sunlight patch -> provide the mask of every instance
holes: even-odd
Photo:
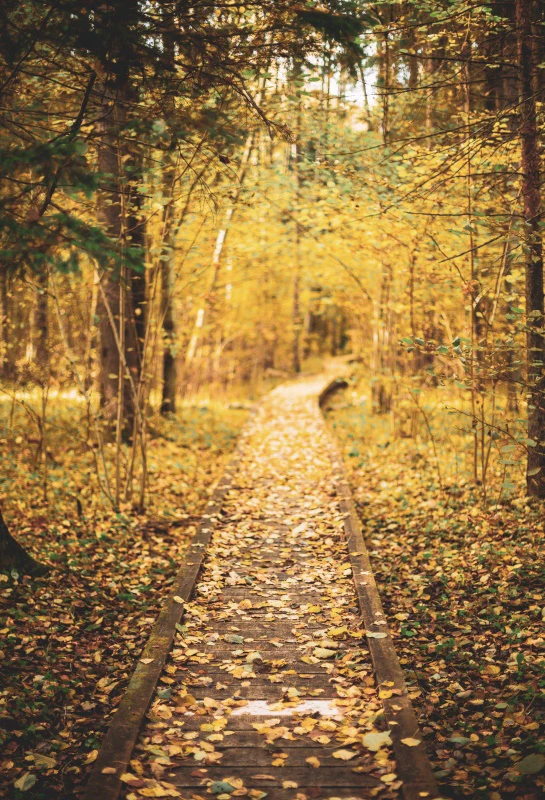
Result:
[[[245,706],[239,707],[232,711],[231,716],[251,715],[256,716],[290,716],[294,714],[309,714],[318,713],[322,716],[329,717],[341,718],[341,714],[339,708],[335,705],[333,701],[323,700],[309,700],[303,701],[295,706],[291,707],[278,708],[276,703],[269,704],[266,700],[254,700],[248,702]]]

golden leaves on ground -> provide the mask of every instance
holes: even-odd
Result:
[[[380,593],[386,606],[391,608],[390,630],[403,667],[411,678],[410,689],[424,734],[436,742],[433,758],[446,794],[467,797],[485,796],[498,800],[511,796],[535,800],[545,793],[545,761],[542,757],[543,712],[538,701],[544,666],[543,610],[545,603],[542,563],[545,546],[542,510],[521,496],[499,502],[502,474],[489,473],[491,501],[483,503],[480,491],[462,478],[460,448],[438,450],[445,488],[438,487],[433,448],[423,440],[405,439],[393,442],[377,417],[370,416],[367,404],[350,405],[345,397],[329,413],[347,456],[346,461]],[[435,428],[452,426],[441,410],[435,394],[430,388],[419,402],[434,401]],[[404,745],[416,748],[419,740],[405,737]],[[526,772],[527,763],[536,767],[535,772]]]
[[[134,786],[135,800],[153,788],[145,781],[171,782],[186,800],[215,796],[220,800],[236,797],[261,798],[279,791],[293,791],[294,800],[315,798],[321,775],[342,774],[342,786],[358,786],[363,772],[374,797],[395,798],[399,790],[382,704],[372,674],[372,667],[350,574],[344,537],[344,515],[331,491],[332,479],[327,434],[315,403],[316,384],[305,382],[277,389],[259,410],[246,440],[241,463],[209,547],[194,598],[186,604],[183,622],[136,752],[141,787]],[[397,691],[393,685],[379,687],[389,698]]]
[[[85,443],[77,446],[87,421],[79,405],[60,397],[49,399],[50,416],[55,422],[48,431],[48,446],[55,455],[48,468],[54,495],[49,507],[42,505],[40,478],[31,467],[35,449],[24,436],[15,435],[29,423],[16,408],[13,419],[14,441],[3,444],[3,507],[20,542],[36,551],[39,559],[53,565],[51,575],[32,581],[16,575],[0,576],[1,632],[4,668],[9,657],[10,671],[3,672],[4,705],[0,714],[0,795],[11,796],[14,786],[25,793],[32,789],[44,796],[76,796],[87,774],[104,730],[104,722],[115,708],[159,610],[172,592],[171,582],[215,481],[219,478],[247,412],[216,405],[209,407],[184,407],[175,419],[153,419],[154,435],[150,440],[151,504],[145,514],[135,514],[128,505],[117,515],[108,509],[94,479],[93,453]],[[83,516],[78,516],[75,494],[81,499]]]

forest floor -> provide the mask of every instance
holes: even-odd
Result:
[[[390,419],[370,414],[370,393],[349,392],[337,395],[327,414],[341,445],[372,565],[392,635],[410,688],[418,695],[415,706],[437,776],[446,797],[494,800],[537,800],[545,793],[545,661],[544,654],[545,580],[543,508],[517,492],[501,499],[501,483],[492,476],[488,502],[482,498],[482,489],[449,468],[453,454],[447,445],[437,447],[444,484],[439,486],[436,455],[425,431],[419,440],[393,438]]]
[[[175,419],[153,419],[150,446],[150,503],[146,513],[135,515],[127,504],[120,514],[113,513],[101,499],[94,475],[92,454],[79,443],[86,423],[78,406],[62,398],[50,402],[48,504],[43,499],[43,475],[36,461],[36,442],[30,429],[28,415],[18,405],[14,414],[2,413],[2,497],[4,514],[14,535],[36,558],[52,568],[47,576],[33,580],[15,574],[0,577],[0,797],[73,798],[97,753],[106,720],[120,701],[137,657],[146,640],[202,512],[236,442],[237,435],[248,415],[247,410],[216,404],[183,407]],[[82,504],[82,516],[77,515],[76,495]]]
[[[221,473],[248,412],[224,407],[184,408],[176,420],[157,422],[150,449],[153,487],[149,512],[136,518],[128,509],[118,515],[91,503],[90,461],[66,437],[66,426],[82,424],[60,404],[51,429],[48,506],[43,501],[43,477],[36,466],[36,448],[22,417],[5,415],[2,498],[11,529],[36,557],[52,566],[49,576],[32,581],[11,574],[0,585],[2,602],[0,672],[2,687],[0,715],[0,795],[15,798],[73,798],[95,757],[108,719],[118,702],[214,484]],[[360,399],[338,396],[328,413],[343,450],[384,607],[436,773],[446,797],[500,800],[538,800],[544,792],[543,697],[545,689],[543,649],[544,585],[542,508],[519,495],[486,502],[472,484],[444,470],[442,486],[438,484],[435,458],[429,443],[394,439]],[[361,762],[365,773],[391,775],[387,749],[377,761]],[[331,741],[339,750],[347,750],[341,726]],[[371,716],[361,715],[372,726],[374,686],[368,683]],[[83,499],[83,516],[77,516],[75,492]],[[329,635],[321,612],[309,612]],[[327,637],[343,649],[350,638]],[[144,753],[142,770],[151,770],[149,751]],[[334,554],[324,538],[324,556]],[[317,728],[313,736],[330,736]],[[395,776],[383,791],[391,791]]]

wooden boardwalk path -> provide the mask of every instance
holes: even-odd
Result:
[[[118,713],[87,789],[86,800],[109,800],[121,793],[132,800],[142,797],[221,798],[244,796],[272,800],[303,800],[313,798],[434,798],[438,795],[382,612],[337,455],[316,402],[325,379],[307,379],[277,388],[261,405],[242,441],[237,469],[219,510],[205,521],[202,536],[212,537],[190,602],[179,603],[183,596],[170,599],[184,613],[129,765],[125,764],[133,745],[126,747],[127,733],[139,724],[138,696],[150,668],[160,672],[152,649],[139,665],[136,692]],[[115,756],[117,745],[128,752],[125,758]]]

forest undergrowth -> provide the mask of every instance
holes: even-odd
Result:
[[[429,408],[430,431],[419,429],[415,438],[393,437],[391,416],[371,414],[370,388],[364,381],[332,400],[327,415],[340,442],[379,590],[402,667],[410,687],[420,692],[414,703],[427,742],[431,760],[444,793],[451,798],[483,797],[488,800],[535,799],[543,796],[545,753],[543,741],[545,678],[543,619],[545,615],[542,506],[522,494],[523,476],[506,496],[502,468],[490,469],[488,500],[483,499],[482,488],[469,481],[464,455],[472,451],[461,425],[457,439],[445,425],[445,411]],[[436,398],[423,396],[422,405],[432,407]]]
[[[51,571],[44,577],[32,579],[14,572],[0,576],[0,684],[0,796],[18,798],[73,798],[95,758],[110,717],[122,697],[134,665],[167,594],[204,507],[228,459],[248,412],[246,407],[216,403],[183,406],[175,418],[152,417],[149,447],[149,504],[145,512],[136,515],[126,503],[116,513],[101,497],[94,469],[94,456],[84,442],[85,419],[78,405],[60,396],[50,399],[48,431],[47,504],[44,497],[44,470],[36,455],[37,444],[26,413],[19,404],[2,414],[3,481],[1,486],[4,514],[18,540]],[[110,449],[106,448],[107,467],[112,468]]]

